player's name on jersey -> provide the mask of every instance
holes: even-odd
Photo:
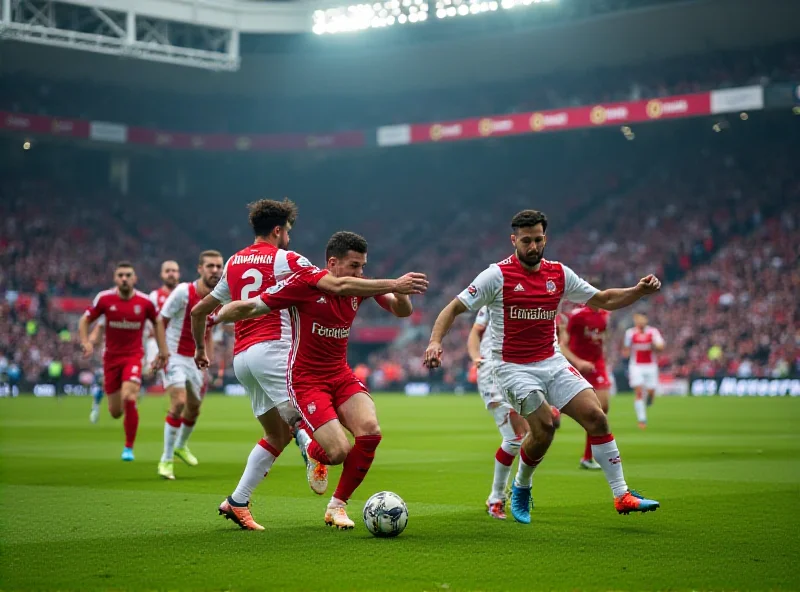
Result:
[[[800,396],[800,378],[752,378],[724,377],[722,378],[694,378],[691,382],[691,395],[696,396],[707,396],[711,395],[732,396]]]
[[[557,314],[555,310],[547,310],[540,308],[523,308],[513,305],[509,307],[509,319],[536,320],[554,320]]]
[[[231,263],[232,265],[247,264],[272,264],[274,261],[274,256],[271,254],[267,255],[261,254],[250,254],[246,255],[236,255],[232,258]]]

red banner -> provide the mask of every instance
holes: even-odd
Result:
[[[309,150],[313,149],[362,147],[365,143],[364,132],[355,131],[326,134],[193,134],[136,127],[127,128],[123,125],[100,122],[5,112],[0,111],[0,129],[41,134],[67,136],[78,138],[88,138],[166,148],[190,150],[229,151]],[[106,127],[119,127],[118,137],[90,135],[92,123]]]
[[[711,114],[710,92],[639,101],[596,105],[491,117],[476,118],[428,124],[416,124],[411,126],[411,143],[439,142],[564,130],[639,123],[663,119],[693,117]]]
[[[89,121],[65,118],[57,118],[46,116],[22,114],[0,111],[0,129],[58,136],[67,136],[77,138],[89,138]]]

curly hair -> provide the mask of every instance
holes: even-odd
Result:
[[[284,227],[287,223],[294,225],[298,211],[297,205],[286,197],[281,201],[262,199],[248,204],[249,216],[249,222],[256,236],[269,236],[276,226]]]
[[[547,231],[548,221],[546,216],[542,211],[528,209],[520,211],[512,218],[511,223],[512,230],[516,232],[521,228],[533,227],[541,223],[543,232]]]
[[[368,244],[365,238],[355,233],[346,231],[340,231],[331,236],[326,247],[326,260],[332,257],[343,258],[351,251],[363,254],[367,253]]]

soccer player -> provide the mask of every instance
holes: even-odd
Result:
[[[299,419],[298,412],[291,407],[287,387],[288,360],[292,333],[288,311],[278,311],[258,318],[240,320],[235,323],[234,372],[250,398],[253,412],[264,430],[264,436],[251,451],[243,474],[236,489],[220,506],[219,513],[245,529],[264,530],[250,514],[249,503],[252,492],[265,477],[275,460],[292,439],[291,429]],[[195,306],[191,313],[196,365],[204,370],[209,364],[204,341],[207,318],[220,304],[252,298],[303,269],[314,269],[309,261],[297,253],[286,250],[289,244],[289,234],[296,220],[297,208],[293,202],[262,199],[249,205],[249,221],[255,236],[255,242],[228,259],[223,276],[214,291]],[[363,292],[364,288],[383,288],[385,292],[424,289],[428,284],[421,274],[409,274],[400,280],[368,280],[327,276],[321,278],[317,286],[320,290],[339,295],[368,295],[381,292]],[[308,480],[322,495],[327,485],[327,468],[311,458],[306,458]],[[305,430],[296,430],[297,441],[303,451],[309,439]]]
[[[160,274],[162,282],[162,286],[157,289],[150,292],[149,297],[159,313],[164,303],[171,293],[180,282],[180,269],[178,263],[172,260],[167,260],[162,262]],[[145,376],[149,376],[153,371],[153,364],[158,353],[158,347],[154,332],[152,330],[149,334],[145,344],[145,357],[144,372]],[[163,373],[160,373],[162,386],[164,382]]]
[[[313,431],[313,439],[305,446],[308,457],[323,465],[343,465],[343,470],[335,492],[327,506],[324,518],[326,524],[342,529],[352,529],[355,523],[346,515],[346,504],[369,470],[381,439],[381,433],[374,403],[366,387],[354,374],[346,362],[347,345],[352,323],[364,299],[373,295],[380,306],[398,317],[407,317],[413,312],[409,294],[425,292],[426,282],[407,276],[398,280],[367,280],[360,295],[347,296],[322,293],[320,289],[329,277],[341,279],[362,277],[367,260],[367,242],[362,236],[349,232],[336,232],[326,246],[326,270],[310,269],[274,286],[255,298],[226,305],[218,314],[217,321],[230,322],[289,308],[292,325],[292,339],[287,378],[289,393],[306,426]],[[323,488],[311,487],[317,492],[324,491],[328,481],[325,475]],[[354,436],[354,445],[349,442],[345,429]],[[223,505],[232,503],[230,497]]]
[[[193,282],[179,284],[163,303],[159,315],[164,321],[157,328],[166,325],[165,338],[170,354],[170,358],[165,371],[164,385],[170,398],[170,405],[164,424],[164,450],[157,471],[160,476],[169,480],[175,479],[173,457],[177,457],[189,466],[196,466],[198,461],[188,448],[188,440],[196,424],[205,391],[205,371],[198,369],[194,362],[195,347],[191,327],[191,309],[216,287],[222,275],[223,259],[219,251],[207,250],[200,253],[198,265],[198,279]],[[206,342],[210,336],[210,327],[206,335]]]
[[[513,463],[519,454],[521,443],[528,430],[527,423],[515,410],[498,387],[494,378],[494,363],[492,359],[490,333],[487,329],[490,321],[488,308],[484,306],[479,309],[467,341],[468,352],[477,370],[477,385],[487,409],[491,413],[500,432],[502,443],[495,453],[494,474],[491,492],[486,502],[488,516],[501,520],[506,520],[505,507],[508,485]]]
[[[558,343],[562,354],[582,375],[594,389],[604,413],[608,414],[610,398],[610,382],[606,368],[603,350],[604,338],[610,315],[609,311],[589,306],[579,306],[571,311],[567,316],[566,324],[558,323]],[[591,437],[587,434],[584,452],[579,466],[588,470],[599,470],[603,467],[593,459]]]
[[[108,398],[110,414],[116,419],[124,415],[125,443],[122,454],[122,461],[134,461],[133,448],[138,427],[137,397],[141,382],[143,350],[143,336],[146,320],[157,325],[163,323],[157,316],[154,305],[145,294],[135,290],[136,276],[133,265],[126,261],[116,264],[114,275],[116,288],[99,293],[81,318],[79,324],[79,336],[85,358],[91,357],[94,347],[89,338],[89,327],[100,315],[105,317],[106,344],[103,355],[104,389]],[[169,356],[166,344],[162,340],[159,344],[159,353],[155,362],[157,367],[163,367]]]
[[[442,341],[458,315],[487,305],[491,316],[492,357],[496,362],[495,374],[499,387],[505,391],[516,411],[527,420],[530,430],[521,447],[519,468],[512,488],[511,509],[513,517],[519,522],[530,524],[531,496],[533,473],[551,444],[555,430],[551,404],[577,421],[591,437],[593,457],[600,463],[613,494],[615,509],[621,513],[656,510],[660,503],[644,498],[629,490],[624,478],[619,451],[604,412],[592,387],[558,350],[554,322],[561,299],[608,310],[623,308],[660,289],[660,280],[649,274],[632,288],[599,290],[580,278],[566,265],[544,259],[548,221],[544,213],[534,210],[523,210],[513,217],[511,240],[515,250],[511,256],[485,270],[440,313],[434,325],[424,361],[430,369],[441,365]]]
[[[633,316],[634,326],[626,331],[624,338],[623,356],[629,357],[629,383],[635,390],[635,399],[634,403],[638,424],[641,429],[645,429],[647,424],[647,412],[646,407],[652,405],[659,380],[659,372],[655,353],[664,349],[665,343],[662,335],[659,330],[648,325],[648,317],[644,314],[638,313]],[[646,390],[647,396],[646,403],[643,396]]]

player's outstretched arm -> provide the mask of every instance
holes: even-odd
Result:
[[[442,347],[442,341],[449,331],[457,316],[467,311],[467,307],[457,298],[452,301],[441,311],[436,320],[433,327],[428,347],[425,352],[424,363],[428,368],[436,368],[441,365]]]
[[[659,291],[661,287],[661,282],[657,277],[651,274],[641,279],[636,286],[628,288],[619,288],[603,290],[597,293],[588,300],[587,304],[595,307],[611,311],[620,309],[629,306],[645,296]]]
[[[231,323],[248,319],[255,318],[265,315],[271,312],[271,308],[265,304],[260,295],[246,300],[231,302],[223,306],[214,318],[214,324],[227,323]]]
[[[205,336],[208,316],[219,306],[220,302],[212,294],[208,294],[192,308],[191,315],[191,326],[193,339],[195,343],[195,362],[199,369],[206,369],[210,363],[206,352]]]
[[[330,274],[323,276],[316,284],[316,288],[324,292],[336,295],[349,296],[371,297],[390,294],[400,294],[404,295],[423,294],[427,290],[428,282],[425,274],[411,272],[397,279],[369,279],[350,277],[335,277]]]

